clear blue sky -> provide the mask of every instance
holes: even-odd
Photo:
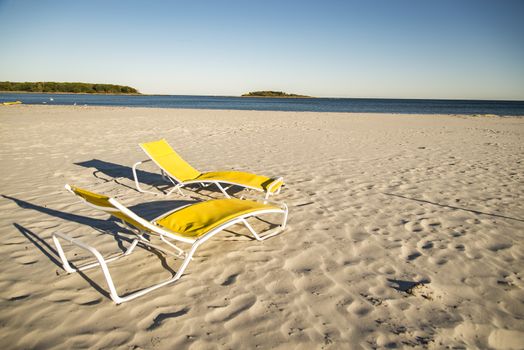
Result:
[[[373,0],[347,1],[153,1],[96,1],[0,0],[0,81],[75,81],[122,84],[137,87],[142,93],[216,95],[235,95],[254,90],[279,90],[316,96],[408,98],[524,99],[524,1],[500,0],[377,1]]]

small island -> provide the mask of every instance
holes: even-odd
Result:
[[[13,82],[5,81],[0,83],[0,92],[16,92],[39,93],[72,93],[105,94],[140,94],[137,89],[127,86],[108,84],[85,83],[77,82]]]
[[[251,92],[244,94],[241,95],[241,97],[262,97],[281,98],[311,98],[311,96],[302,95],[294,94],[290,94],[280,91],[254,91],[256,92]]]

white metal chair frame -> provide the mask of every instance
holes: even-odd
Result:
[[[110,293],[111,299],[117,304],[129,301],[176,281],[182,276],[197,248],[213,236],[229,227],[238,223],[244,224],[257,240],[261,241],[279,234],[285,229],[288,215],[288,206],[283,203],[273,203],[280,206],[280,209],[263,209],[236,217],[217,227],[197,238],[190,238],[181,236],[171,231],[156,225],[156,221],[188,206],[184,206],[163,214],[149,222],[140,217],[113,198],[109,198],[109,202],[117,209],[96,206],[84,200],[91,207],[108,212],[122,212],[150,231],[145,231],[138,228],[132,227],[122,220],[123,224],[137,236],[124,252],[110,258],[104,258],[97,249],[67,235],[58,232],[54,233],[52,237],[65,271],[71,273],[87,270],[95,267],[100,266],[105,277]],[[138,243],[140,243],[170,255],[184,258],[182,264],[175,275],[169,279],[159,283],[124,296],[119,296],[107,266],[111,262],[131,254],[134,250]],[[74,269],[70,264],[60,243],[60,239],[82,248],[95,256],[97,262],[87,263]],[[265,235],[260,236],[246,220],[250,217],[277,212],[283,215],[282,223],[278,226],[267,231]],[[156,233],[162,242],[175,249],[178,254],[150,242],[143,234]],[[187,253],[167,239],[190,244],[192,245]],[[71,188],[67,184],[65,188],[72,192]]]
[[[217,186],[220,191],[228,198],[232,198],[226,191],[233,186],[238,186],[260,192],[266,192],[265,199],[268,199],[272,193],[279,194],[282,187],[281,185],[275,192],[271,191],[281,182],[283,182],[283,177],[278,177],[267,186],[266,191],[256,187],[248,186],[243,184],[226,181],[206,180],[198,179],[186,181],[183,181],[170,174],[159,164],[151,156],[150,159],[143,160],[135,163],[132,168],[133,175],[136,187],[139,192],[145,193],[158,194],[154,192],[145,190],[140,187],[140,186],[136,169],[140,165],[147,162],[152,161],[161,169],[161,174],[163,179],[172,183],[175,186],[165,195],[170,195],[172,192],[177,191],[183,196],[185,196],[181,189],[184,186],[192,184],[199,184],[205,187],[213,184]],[[220,184],[229,185],[225,188]],[[147,151],[143,149],[145,153],[149,155]]]

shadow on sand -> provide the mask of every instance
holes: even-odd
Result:
[[[387,281],[390,282],[390,287],[400,292],[404,292],[410,294],[412,294],[413,289],[418,286],[430,283],[430,281],[425,279],[420,281],[412,281],[393,279],[387,278]]]
[[[121,252],[126,251],[123,242],[131,243],[132,239],[121,234],[126,233],[131,234],[131,232],[120,226],[112,215],[106,220],[97,219],[68,213],[36,205],[10,196],[2,195],[3,198],[10,200],[16,203],[20,208],[33,210],[65,220],[82,224],[90,227],[101,233],[110,235],[114,238]],[[147,220],[151,220],[161,214],[174,209],[195,202],[193,201],[157,201],[140,204],[129,208]],[[13,226],[26,238],[44,255],[56,265],[62,269],[62,262],[56,249],[37,234],[25,227],[17,223],[13,223]],[[166,259],[162,253],[148,246],[138,243],[141,247],[156,255],[164,269],[168,271],[174,276],[176,273],[167,263]],[[106,297],[110,298],[109,293],[98,284],[91,279],[83,271],[77,271],[91,286]],[[70,261],[71,267],[76,268],[75,263]]]
[[[93,176],[104,181],[109,181],[121,178],[127,179],[134,182],[132,168],[127,166],[96,159],[80,162],[73,164],[87,168],[94,168]],[[145,171],[137,169],[137,176],[141,183],[158,188],[159,184],[168,187],[171,185],[165,182],[160,174]],[[111,178],[110,180],[101,175]],[[137,188],[131,188],[135,190]]]
[[[426,200],[408,197],[396,194],[388,193],[382,193],[385,195],[392,196],[400,198],[428,204],[439,206],[445,208],[456,210],[461,210],[473,213],[479,215],[484,215],[488,216],[495,217],[523,222],[524,222],[524,219],[512,217],[507,216],[498,214],[484,212],[476,210],[444,204],[442,204]]]
[[[41,206],[19,199],[5,195],[2,195],[3,198],[13,201],[21,208],[34,210],[39,212],[65,220],[74,222],[91,227],[101,232],[116,234],[124,230],[117,222],[119,220],[112,216],[105,220],[72,214],[57,210]],[[149,221],[167,212],[186,205],[196,203],[199,201],[190,200],[166,200],[164,201],[153,201],[128,207],[128,208],[139,216]]]
[[[123,178],[134,182],[132,171],[131,167],[96,159],[82,162],[74,163],[76,165],[88,168],[94,168],[93,176],[94,176],[107,182],[113,180],[121,185],[137,191],[136,187],[131,187],[121,183],[116,179]],[[140,183],[154,187],[160,192],[165,194],[174,186],[170,183],[165,181],[160,174],[145,171],[137,169],[137,176],[140,182]],[[201,192],[206,191],[210,191],[214,193],[218,193],[222,196],[220,190],[214,185],[203,188],[196,184],[182,187],[184,191],[189,191],[211,198],[215,198]],[[244,190],[240,187],[234,186],[228,190],[228,194],[234,194]],[[110,180],[100,175],[104,175],[111,178]]]
[[[19,224],[15,223],[12,225],[24,236],[38,249],[58,267],[63,268],[57,251],[49,244],[35,233]],[[81,271],[76,272],[85,279],[93,288],[106,297],[110,298],[109,293],[103,289],[100,285],[95,282],[84,273]],[[75,269],[75,264],[70,262],[71,266]]]

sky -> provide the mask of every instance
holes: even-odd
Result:
[[[109,83],[133,86],[143,93],[152,94],[237,96],[250,91],[274,90],[320,97],[475,99],[524,100],[524,0],[454,0],[422,1],[418,0],[304,1],[197,1],[100,1],[0,0],[0,81],[49,81]]]

